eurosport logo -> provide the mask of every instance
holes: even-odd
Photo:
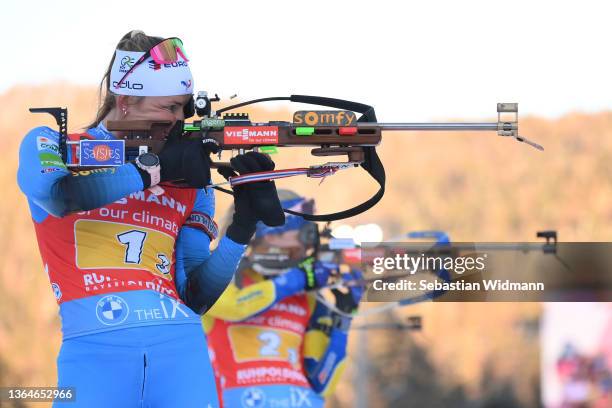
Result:
[[[61,300],[62,294],[60,287],[57,283],[53,283],[51,284],[54,295],[57,301]]]
[[[121,60],[119,70],[120,72],[125,73],[129,71],[135,63],[135,59],[129,56],[126,56]]]
[[[265,406],[265,394],[260,388],[252,387],[245,390],[241,398],[241,403],[244,408],[259,408]]]
[[[120,297],[113,295],[102,297],[97,303],[96,308],[96,315],[99,321],[103,324],[111,326],[119,324],[125,321],[129,313],[129,307],[125,300]]]
[[[170,68],[187,67],[188,63],[185,61],[179,61],[171,63],[160,64],[155,62],[154,60],[150,60],[148,63],[149,68],[155,71],[156,71],[160,70],[163,66],[163,68]]]

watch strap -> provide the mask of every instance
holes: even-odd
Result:
[[[150,178],[150,182],[149,187],[155,186],[160,183],[161,179],[161,167],[159,163],[155,166],[147,166],[141,163],[138,156],[135,161],[136,166],[141,170],[142,170],[149,174]]]

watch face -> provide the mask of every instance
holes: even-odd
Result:
[[[151,153],[144,153],[138,157],[139,162],[143,165],[149,167],[153,166],[157,166],[159,163],[159,159],[155,154]]]

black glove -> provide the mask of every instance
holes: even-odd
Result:
[[[346,284],[346,287],[339,289],[332,289],[335,299],[335,304],[338,309],[345,313],[355,313],[362,298],[364,293],[364,289],[363,275],[361,271],[354,269],[349,273],[343,273],[341,276],[341,281]]]
[[[352,317],[357,311],[359,303],[364,293],[364,286],[363,275],[361,271],[354,269],[349,273],[345,273],[341,275],[342,281],[347,286],[341,289],[332,289],[335,299],[335,307],[343,313],[332,312],[332,327],[342,331],[347,332],[350,328]]]
[[[285,221],[284,213],[278,197],[274,181],[264,181],[260,182],[248,183],[233,187],[235,209],[232,223],[227,230],[227,236],[237,243],[248,244],[255,231],[257,222],[261,221],[268,226],[279,226],[284,225]],[[230,160],[231,167],[222,167],[217,170],[225,178],[257,172],[274,170],[275,163],[266,155],[256,152],[248,152],[248,153],[236,156]]]
[[[219,152],[219,146],[215,143],[211,141],[204,143],[200,140],[182,140],[174,135],[168,137],[168,140],[159,154],[161,173],[161,181],[185,180],[188,186],[194,188],[203,188],[209,184],[210,178],[210,165],[211,163],[210,154]],[[183,124],[182,120],[177,122],[170,133],[173,134],[182,130]]]

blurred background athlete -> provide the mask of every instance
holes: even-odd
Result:
[[[318,241],[317,225],[298,216],[287,215],[285,225],[271,228],[258,222],[255,238],[251,243],[246,257],[241,261],[235,279],[211,309],[202,317],[223,406],[228,407],[323,407],[325,396],[330,394],[342,373],[345,362],[348,330],[351,322],[350,313],[356,312],[363,290],[361,286],[353,286],[345,292],[334,290],[336,305],[344,314],[333,313],[316,298],[316,290],[327,286],[330,275],[338,273],[338,265],[316,260]],[[282,207],[312,214],[314,202],[287,190],[279,190]],[[361,274],[356,270],[339,277],[346,281],[361,279]]]

